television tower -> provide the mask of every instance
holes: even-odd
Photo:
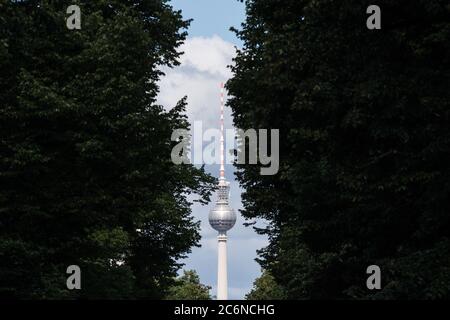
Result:
[[[229,195],[230,183],[226,181],[225,177],[224,160],[224,86],[221,82],[220,105],[220,125],[221,129],[220,144],[220,158],[221,162],[220,167],[220,175],[218,184],[217,201],[214,208],[209,213],[209,222],[212,227],[213,228],[218,231],[218,269],[217,292],[217,300],[227,300],[228,296],[227,269],[227,231],[231,229],[235,224],[236,220],[236,215],[233,209],[229,205]]]

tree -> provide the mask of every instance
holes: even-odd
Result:
[[[177,278],[174,285],[170,287],[168,294],[166,298],[168,300],[211,300],[210,291],[212,287],[201,284],[198,274],[193,270],[184,270],[183,275]]]
[[[191,165],[174,165],[170,160],[170,152],[175,143],[170,141],[172,130],[189,127],[184,112],[185,98],[169,111],[155,103],[158,90],[157,81],[162,75],[161,66],[177,66],[179,54],[176,50],[185,38],[189,21],[183,21],[179,11],[174,11],[166,0],[146,1],[75,1],[81,7],[81,30],[68,30],[66,26],[66,9],[73,1],[40,1],[28,0],[0,2],[0,287],[0,295],[7,297],[32,298],[163,298],[180,266],[179,262],[199,240],[199,223],[193,220],[187,195],[196,194],[200,202],[207,202],[213,187],[213,178]],[[69,291],[66,287],[66,268],[72,264],[80,265],[82,290]]]
[[[261,276],[254,281],[252,290],[245,296],[245,300],[280,300],[284,299],[285,295],[282,286],[278,285],[272,275],[267,271],[263,269]]]
[[[280,129],[280,170],[276,176],[260,176],[258,167],[253,165],[238,165],[238,180],[244,189],[242,214],[248,219],[263,218],[270,222],[269,227],[256,230],[269,236],[270,245],[259,253],[259,261],[286,291],[287,298],[336,299],[364,298],[377,299],[412,298],[450,298],[450,242],[449,238],[450,184],[450,155],[449,60],[449,35],[448,8],[445,1],[378,1],[382,17],[381,30],[369,30],[366,26],[368,1],[247,0],[247,20],[237,35],[245,42],[235,61],[234,76],[227,84],[235,125],[243,130],[250,128]],[[366,288],[366,268],[373,264],[380,266],[382,274],[382,289],[371,291]]]

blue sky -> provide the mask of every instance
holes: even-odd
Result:
[[[230,25],[240,29],[240,24],[245,20],[245,8],[244,4],[236,0],[174,0],[170,2],[175,9],[182,9],[184,18],[193,18],[194,20],[189,29],[189,37],[195,37],[199,36],[206,37],[216,35],[220,36],[223,40],[230,42],[236,45],[241,45],[241,41],[235,37],[234,33],[229,31]]]
[[[188,100],[187,113],[192,129],[195,122],[201,122],[204,131],[210,128],[219,128],[220,95],[220,82],[225,82],[233,75],[227,66],[231,64],[236,52],[236,47],[240,47],[241,43],[229,29],[232,26],[239,28],[245,17],[244,4],[236,0],[173,0],[172,4],[175,9],[181,9],[184,19],[194,19],[188,31],[190,35],[180,50],[185,53],[180,59],[181,65],[172,69],[167,68],[163,69],[166,75],[160,81],[160,93],[157,101],[167,109],[174,107],[178,101],[187,94]],[[256,234],[252,228],[243,227],[244,220],[238,212],[238,217],[235,227],[228,232],[228,273],[229,299],[243,299],[245,294],[249,292],[256,277],[260,276],[260,267],[254,260],[257,255],[255,251],[267,245],[267,240],[263,237]],[[194,248],[188,258],[182,261],[186,264],[184,269],[193,269],[198,272],[202,283],[212,286],[212,294],[216,296],[217,266],[217,232],[211,228],[208,222],[208,213],[214,202],[206,206],[196,204],[192,205],[192,215],[201,222],[201,248]],[[225,166],[227,180],[231,182],[231,193],[230,204],[237,211],[242,208],[241,197],[241,190],[234,176],[234,168],[231,164]],[[225,108],[225,129],[233,129],[230,109]],[[205,170],[218,178],[219,165],[206,165]],[[230,141],[225,140],[225,150],[232,148]],[[193,132],[193,140],[197,136],[202,137],[202,132]],[[210,142],[203,142],[204,147]]]

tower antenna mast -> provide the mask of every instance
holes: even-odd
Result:
[[[220,126],[221,130],[220,143],[220,161],[221,159],[220,168],[220,179],[225,179],[224,158],[224,84],[222,83],[219,85],[221,86],[220,97]]]

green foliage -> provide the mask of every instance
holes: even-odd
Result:
[[[211,300],[210,291],[212,287],[201,284],[198,274],[193,270],[184,270],[184,274],[175,280],[175,284],[170,287],[168,294],[166,298],[168,300]]]
[[[276,282],[272,275],[267,271],[263,269],[261,276],[254,281],[252,290],[245,296],[245,300],[281,300],[285,298],[284,289],[278,284]]]
[[[202,170],[189,165],[174,165],[170,159],[172,130],[189,127],[184,114],[185,98],[168,112],[154,102],[158,92],[157,81],[162,75],[161,66],[176,66],[179,55],[176,50],[185,38],[188,22],[164,0],[120,1],[0,1],[0,295],[5,297],[40,298],[162,298],[180,266],[177,261],[186,255],[199,239],[199,223],[193,220],[187,194],[197,194],[201,201],[208,201],[215,180]],[[82,290],[67,291],[66,286],[66,268],[71,264],[79,265],[82,272]],[[66,7],[75,3],[81,5],[82,30],[67,30],[66,25]]]
[[[231,97],[229,104],[232,109],[236,126],[243,129],[253,128],[280,129],[280,172],[274,176],[260,176],[258,166],[238,165],[238,179],[245,191],[243,195],[244,215],[247,219],[264,218],[270,222],[269,227],[258,231],[269,236],[270,245],[260,252],[260,262],[286,291],[287,298],[340,299],[449,298],[450,226],[450,153],[449,58],[450,29],[448,2],[439,0],[378,1],[382,14],[382,30],[366,29],[366,9],[371,1],[337,0],[246,0],[247,18],[242,30],[236,32],[245,45],[236,58],[235,75],[227,84]],[[366,288],[366,268],[373,264],[380,265],[382,272],[382,291],[371,291]]]

